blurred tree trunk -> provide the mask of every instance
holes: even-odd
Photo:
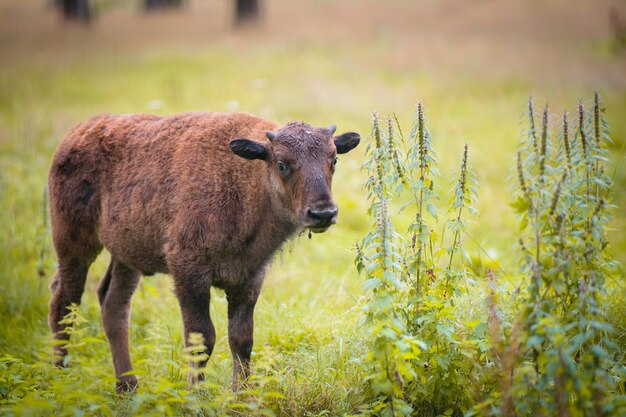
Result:
[[[184,2],[183,0],[144,0],[144,10],[148,11],[158,9],[174,8],[178,8],[182,6]]]
[[[236,0],[236,5],[235,24],[238,25],[248,23],[254,23],[258,21],[260,16],[260,4],[261,0]]]
[[[92,16],[91,4],[91,0],[57,0],[57,5],[61,12],[63,17],[68,20],[79,20],[85,22],[89,22]]]

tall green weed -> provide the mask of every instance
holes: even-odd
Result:
[[[384,129],[375,114],[364,166],[370,176],[365,185],[370,203],[371,230],[357,246],[357,269],[366,277],[364,285],[369,297],[365,307],[365,322],[371,336],[366,378],[374,398],[362,413],[387,416],[406,415],[601,416],[626,415],[625,372],[604,308],[606,280],[619,280],[620,268],[608,252],[607,228],[610,220],[612,179],[608,174],[608,129],[600,96],[596,95],[589,111],[579,102],[573,129],[566,112],[557,129],[550,128],[550,114],[547,105],[539,117],[531,100],[528,106],[528,130],[517,155],[516,172],[517,184],[512,205],[521,218],[518,242],[520,277],[518,289],[510,294],[501,291],[493,271],[487,271],[484,308],[475,320],[463,316],[458,306],[477,294],[468,290],[476,283],[464,261],[469,258],[463,244],[468,221],[465,215],[474,215],[477,183],[468,162],[468,150],[465,146],[458,176],[451,189],[448,209],[444,215],[438,210],[440,173],[437,168],[437,157],[421,103],[406,139],[396,118],[389,117]],[[411,220],[404,231],[399,228],[402,210]]]
[[[365,185],[370,203],[369,214],[373,221],[370,231],[357,246],[357,269],[365,275],[365,289],[370,293],[365,309],[365,320],[372,338],[367,364],[369,368],[368,381],[375,399],[363,413],[387,416],[419,414],[424,415],[460,415],[471,406],[476,373],[486,332],[475,332],[476,323],[467,322],[455,312],[455,305],[469,283],[475,283],[463,261],[467,256],[462,244],[463,233],[467,226],[466,214],[476,214],[473,204],[475,199],[477,182],[468,162],[468,149],[465,145],[457,179],[452,185],[448,211],[443,215],[438,209],[440,172],[437,167],[437,157],[426,121],[423,107],[420,102],[406,139],[396,118],[388,118],[385,129],[381,128],[378,116],[374,115],[371,140],[367,147],[364,167],[370,176]],[[403,211],[410,212],[411,221],[405,231],[399,231],[394,223]]]
[[[573,128],[566,111],[557,129],[551,129],[549,109],[545,107],[538,118],[533,102],[529,101],[527,114],[529,128],[517,155],[517,184],[513,206],[521,218],[519,247],[524,303],[517,323],[510,332],[504,355],[507,359],[502,368],[500,389],[488,400],[475,408],[474,414],[513,416],[555,415],[560,416],[609,416],[626,415],[626,398],[624,394],[625,366],[614,359],[613,331],[607,320],[603,302],[606,280],[618,277],[619,267],[608,251],[607,229],[610,218],[612,179],[608,174],[608,127],[604,117],[604,107],[597,92],[590,109],[586,110],[580,101]]]

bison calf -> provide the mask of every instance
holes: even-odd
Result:
[[[290,123],[281,128],[273,122],[243,113],[187,113],[164,118],[150,115],[107,115],[96,117],[74,128],[59,146],[49,171],[49,189],[53,239],[58,258],[58,268],[51,286],[49,325],[59,343],[54,346],[55,361],[60,365],[68,351],[62,342],[68,338],[67,326],[60,323],[71,303],[80,303],[89,267],[103,247],[111,253],[111,261],[98,289],[104,327],[110,345],[119,391],[135,390],[137,379],[132,373],[128,337],[131,298],[142,274],[168,273],[172,275],[183,318],[186,344],[190,333],[199,333],[205,338],[206,354],[211,355],[216,336],[209,314],[210,286],[224,289],[228,302],[228,332],[233,361],[233,385],[247,376],[253,341],[253,312],[270,258],[287,239],[306,228],[314,232],[324,232],[336,221],[337,207],[331,195],[331,184],[338,154],[346,153],[358,145],[361,136],[351,132],[334,137],[335,127],[316,128],[304,123]],[[190,383],[204,376],[190,374]]]

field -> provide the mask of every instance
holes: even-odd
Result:
[[[609,250],[619,262],[626,263],[626,150],[626,50],[616,48],[608,22],[611,6],[626,16],[626,3],[606,0],[444,1],[369,0],[313,1],[266,0],[262,26],[234,31],[228,2],[191,1],[180,11],[143,14],[133,2],[101,1],[100,14],[89,26],[63,23],[42,0],[0,1],[0,342],[0,415],[112,415],[172,413],[314,415],[353,415],[371,400],[362,364],[369,345],[361,310],[368,297],[354,265],[355,245],[371,228],[364,184],[368,175],[361,169],[374,111],[384,120],[394,113],[402,126],[410,126],[418,101],[424,102],[443,177],[440,191],[445,202],[466,142],[479,185],[476,207],[480,213],[463,238],[481,288],[486,288],[486,267],[493,268],[504,291],[512,291],[520,281],[515,244],[520,222],[511,207],[516,151],[525,124],[524,113],[530,95],[540,109],[547,102],[553,114],[550,123],[556,127],[564,109],[575,115],[579,97],[589,106],[597,89],[603,98],[614,144],[610,147],[610,175],[615,181]],[[301,119],[319,127],[335,123],[340,131],[359,131],[365,143],[340,159],[332,191],[340,208],[339,223],[324,234],[300,237],[287,244],[274,260],[256,309],[253,372],[264,376],[243,401],[229,390],[232,364],[226,333],[226,300],[223,292],[212,290],[212,313],[218,336],[205,391],[187,391],[181,317],[169,276],[145,277],[134,298],[131,325],[131,355],[141,383],[138,395],[121,398],[115,394],[113,370],[95,291],[109,261],[104,251],[91,268],[79,315],[87,321],[78,324],[69,369],[57,369],[50,364],[52,340],[46,321],[50,281],[54,273],[55,257],[46,216],[45,191],[48,166],[58,142],[75,124],[99,113],[170,113],[194,111],[245,111],[282,122]],[[626,344],[626,284],[622,271],[606,283],[605,312],[614,327],[622,362]],[[468,299],[463,306],[469,319],[485,306],[483,299]]]

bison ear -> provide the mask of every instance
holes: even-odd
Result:
[[[228,144],[233,153],[237,155],[250,160],[259,159],[263,160],[267,159],[268,153],[267,149],[262,143],[247,139],[239,138],[233,140]]]
[[[334,137],[334,141],[338,154],[343,154],[348,152],[356,147],[360,142],[360,135],[355,132],[348,132],[341,135]]]

